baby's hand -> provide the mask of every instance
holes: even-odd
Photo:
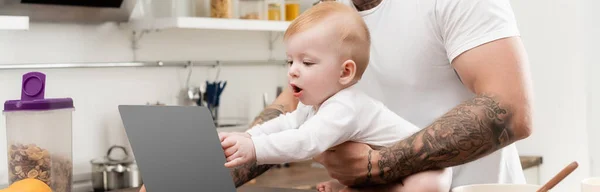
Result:
[[[225,167],[231,168],[245,164],[256,160],[254,145],[252,140],[247,133],[242,134],[238,133],[223,133],[218,135],[220,136],[222,146],[225,151],[225,155],[227,159],[227,163],[225,163]]]
[[[249,133],[243,132],[222,132],[218,133],[219,138],[222,143],[223,141],[226,137],[233,135],[235,135],[251,138],[251,135]]]

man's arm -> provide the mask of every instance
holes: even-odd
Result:
[[[528,61],[519,37],[512,37],[498,40],[485,44],[465,52],[456,58],[452,63],[463,82],[476,96],[454,108],[427,127],[406,139],[392,146],[373,153],[371,174],[373,179],[358,179],[352,185],[366,185],[376,183],[385,183],[396,182],[412,174],[423,171],[437,169],[459,165],[473,161],[504,147],[514,142],[527,137],[531,134],[531,90]]]
[[[285,88],[283,91],[271,105],[266,107],[254,120],[250,127],[261,124],[279,116],[280,115],[294,110],[297,105],[298,101],[293,97],[291,90]],[[255,163],[249,164],[231,170],[231,174],[234,179],[235,186],[239,187],[270,169],[274,165],[258,165]]]

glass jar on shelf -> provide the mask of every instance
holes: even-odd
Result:
[[[210,13],[211,17],[216,18],[232,18],[232,0],[210,0]]]
[[[288,21],[292,21],[297,18],[300,14],[300,4],[299,0],[286,0],[285,3],[285,20]]]
[[[284,2],[283,0],[266,0],[268,20],[276,21],[280,21],[284,20],[285,16],[284,13],[285,11],[283,6]]]
[[[266,11],[265,1],[263,0],[239,0],[239,5],[238,3],[239,11],[239,15],[240,19],[249,19],[260,20],[264,20],[266,19],[265,15]]]

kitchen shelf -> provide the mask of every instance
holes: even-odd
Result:
[[[28,30],[29,28],[29,17],[25,16],[0,16],[0,30]]]
[[[284,66],[288,64],[283,60],[237,60],[225,61],[217,60],[215,61],[142,61],[120,62],[89,63],[31,63],[9,64],[0,64],[0,70],[31,69],[41,69],[64,68],[106,68],[139,67],[175,67],[202,66],[216,67],[221,66],[253,66],[276,65]]]
[[[285,21],[252,20],[236,19],[213,18],[203,17],[171,17],[169,18],[163,18],[149,19],[134,21],[134,27],[138,30],[152,30],[175,29],[201,29],[224,30],[253,31],[282,32],[286,30],[290,23]]]

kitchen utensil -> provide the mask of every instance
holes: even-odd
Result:
[[[537,192],[545,192],[551,189],[555,186],[566,177],[571,173],[578,167],[578,163],[575,161],[571,163],[564,168],[549,181],[547,183],[537,190]]]
[[[581,191],[584,192],[596,192],[600,191],[600,177],[596,177],[594,178],[588,178],[583,180],[581,184]]]
[[[179,96],[179,105],[188,106],[195,106],[193,105],[201,106],[205,105],[203,100],[204,92],[204,87],[194,87],[190,85],[191,78],[193,71],[193,63],[188,61],[188,65],[186,67],[188,70],[188,72],[185,84],[185,88],[180,91]]]
[[[129,155],[125,147],[116,145],[110,147],[105,156],[91,161],[92,167],[92,184],[95,192],[100,192],[121,189],[138,187],[142,185],[142,179],[136,164],[133,159]],[[124,156],[120,158],[115,158],[112,152],[116,149],[120,149],[124,154]]]
[[[472,185],[469,185],[456,187],[451,190],[451,192],[535,192],[537,189],[541,187],[540,185],[522,184],[476,184]]]
[[[39,72],[31,72],[23,75],[20,100],[9,100],[4,103],[4,114],[6,118],[6,131],[8,151],[8,165],[9,185],[17,181],[27,178],[34,178],[42,181],[49,185],[53,191],[71,192],[73,167],[72,158],[72,114],[74,110],[72,98],[63,98],[51,99],[45,98],[46,75]]]
[[[205,95],[207,106],[210,110],[213,116],[213,120],[214,119],[216,123],[218,119],[218,108],[220,104],[220,97],[225,87],[226,87],[227,81],[216,81],[212,83],[208,81],[206,81],[206,90]]]

